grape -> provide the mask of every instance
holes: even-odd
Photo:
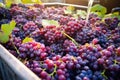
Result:
[[[66,80],[65,76],[64,75],[60,75],[58,78],[58,80]]]
[[[96,38],[94,38],[92,42],[94,44],[96,44],[100,41]]]
[[[18,55],[16,51],[14,50],[8,50],[10,53],[16,57],[18,57]]]
[[[120,55],[120,47],[118,47],[117,50],[117,54]]]
[[[65,75],[64,71],[60,69],[57,70],[57,75]]]
[[[40,74],[40,77],[45,79],[46,78],[48,74],[44,71],[43,70]]]

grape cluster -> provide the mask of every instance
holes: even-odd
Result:
[[[77,32],[82,29],[83,26],[82,25],[79,21],[69,21],[67,24],[67,26],[63,26],[64,32],[65,30],[65,33],[71,36],[72,36]]]
[[[105,24],[107,24],[108,28],[112,30],[116,28],[117,27],[119,22],[120,22],[118,19],[119,18],[105,18],[104,22],[105,20]]]
[[[55,26],[46,26],[45,28],[38,30],[37,30],[32,33],[32,37],[35,38],[36,41],[40,41],[41,43],[41,39],[43,42],[43,38],[46,43],[44,44],[49,45],[53,43],[63,41],[59,39],[62,39],[60,38],[64,39],[64,36],[61,31],[62,30],[58,30],[60,29]]]
[[[90,14],[90,16],[87,24],[84,19],[79,18],[79,19],[73,18],[72,14],[68,15],[64,13],[64,10],[66,10],[66,7],[47,7],[43,5],[37,4],[33,4],[35,5],[28,6],[21,4],[12,4],[11,8],[8,10],[9,9],[0,8],[0,15],[1,16],[0,20],[3,21],[10,20],[12,19],[16,21],[16,26],[9,37],[10,39],[7,43],[3,44],[2,45],[6,48],[7,48],[9,52],[19,59],[24,64],[39,77],[43,80],[120,80],[120,28],[119,26],[120,22],[118,18],[105,18],[103,19],[99,17],[95,14]],[[42,20],[45,19],[50,20],[54,20],[58,21],[59,25],[59,26],[50,25],[48,26],[43,26],[42,24]],[[29,37],[32,40],[25,42],[24,40]],[[1,14],[1,13],[5,13],[4,14],[8,13],[6,17]]]
[[[0,8],[0,27],[2,23],[3,24],[8,23],[11,21],[12,17],[9,10],[5,8],[1,7]]]
[[[34,31],[36,31],[34,30],[38,28],[38,26],[32,21],[30,21],[26,23],[23,27],[23,31],[24,31],[26,35],[28,35]]]
[[[13,18],[17,23],[17,25],[24,25],[28,20],[24,17],[26,16],[18,15],[16,16],[13,17]]]
[[[102,35],[99,31],[95,30],[94,29],[93,31],[91,27],[86,27],[88,28],[82,28],[82,30],[78,32],[77,33],[75,37],[75,40],[80,43],[82,44],[89,43],[95,38],[97,38],[97,37]]]
[[[38,60],[45,59],[47,55],[45,46],[43,46],[45,45],[40,43],[34,42],[30,42],[22,44],[21,45],[19,48],[20,56],[19,54],[20,58],[25,59],[25,58],[29,59],[33,59],[32,58],[36,60]],[[31,55],[31,53],[32,53],[32,54]]]

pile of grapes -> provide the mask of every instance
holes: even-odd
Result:
[[[120,80],[120,20],[116,17],[110,17],[102,19],[95,14],[91,13],[89,18],[89,22],[87,24],[85,20],[79,16],[76,19],[73,15],[69,14],[65,14],[64,10],[66,10],[66,7],[46,7],[42,5],[37,4],[31,5],[33,6],[28,6],[21,4],[13,4],[10,9],[0,8],[0,21],[0,25],[5,23],[9,23],[12,19],[16,21],[16,26],[12,32],[7,43],[1,43],[8,51],[16,57],[39,77],[43,80]],[[59,25],[60,26],[51,25],[45,26],[41,23],[43,19],[52,20],[58,21]],[[28,38],[27,42],[24,40]]]

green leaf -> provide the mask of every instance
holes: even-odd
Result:
[[[22,0],[22,2],[26,4],[27,3],[32,3],[32,1],[30,0]]]
[[[12,20],[10,23],[11,24],[2,24],[1,29],[4,33],[6,35],[10,35],[11,34],[13,29],[15,28],[16,22]]]
[[[105,15],[103,19],[102,18],[103,22],[105,18],[112,18],[117,17],[120,21],[120,15],[119,15],[116,13],[112,13]]]
[[[18,3],[16,4],[21,3],[23,2],[20,0],[14,0],[14,3]]]
[[[1,26],[1,30],[5,33],[3,34],[8,35],[11,33],[10,26],[9,24],[4,24]]]
[[[5,0],[5,4],[6,8],[10,8],[12,3],[18,3],[16,4],[21,3],[23,2],[20,0]]]
[[[77,14],[73,14],[73,17],[76,19],[78,19],[78,15]]]
[[[72,11],[70,10],[64,10],[64,13],[67,14],[72,14]]]
[[[58,21],[52,20],[47,20],[43,19],[42,22],[42,24],[45,28],[45,26],[49,26],[53,25],[57,27],[59,27],[59,25]]]
[[[10,0],[6,0],[5,3],[6,8],[10,8],[10,7],[13,2]]]
[[[40,0],[23,0],[21,1],[25,4],[33,3],[42,4],[42,1]]]
[[[12,31],[14,28],[16,24],[16,22],[15,21],[11,21],[10,24],[2,24],[1,27],[1,31],[3,32],[0,32],[0,42],[5,43],[9,41],[9,36],[12,32]]]
[[[15,27],[16,23],[13,19],[10,23],[10,27],[12,31]]]
[[[114,15],[119,15],[119,12],[113,12]]]
[[[87,14],[86,11],[82,10],[77,10],[76,14],[80,16],[81,18],[85,19]]]
[[[66,10],[64,10],[64,13],[67,14],[72,14],[74,12],[75,8],[74,6],[67,6]]]
[[[106,14],[107,10],[107,8],[99,4],[94,5],[91,9],[91,12],[99,12],[103,15]]]
[[[27,37],[21,42],[23,43],[32,42],[34,40],[31,38]]]
[[[0,2],[0,7],[5,7],[5,5],[4,4]]]
[[[90,12],[97,15],[102,18],[106,15],[103,15],[99,12]]]
[[[5,43],[9,41],[9,36],[5,34],[2,32],[0,32],[0,41],[1,43]]]

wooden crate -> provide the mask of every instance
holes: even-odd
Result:
[[[30,70],[21,62],[15,57],[10,53],[0,44],[0,80],[42,80],[39,78]],[[57,6],[55,7],[64,6],[73,6],[79,9],[83,9],[86,10],[87,8],[87,6],[77,5],[70,4],[58,3],[44,3],[44,4],[46,7],[51,6]],[[33,4],[28,4],[31,5]]]

